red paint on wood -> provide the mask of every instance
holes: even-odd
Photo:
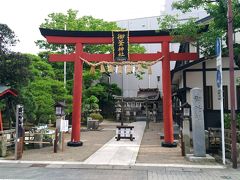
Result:
[[[110,37],[70,37],[54,36],[46,36],[48,43],[59,44],[73,44],[73,45],[77,43],[88,44],[111,44],[112,42],[112,38]]]
[[[169,43],[167,42],[163,42],[162,47],[164,58],[162,65],[162,69],[163,85],[162,83],[163,89],[163,111],[164,129],[164,139],[165,143],[170,143],[172,144],[174,140],[173,133],[173,126],[172,107],[172,102],[171,83],[170,64],[170,58],[169,47]]]
[[[170,60],[175,61],[179,61],[190,60],[194,60],[198,59],[198,54],[196,53],[175,53],[171,52],[170,55]]]
[[[76,44],[76,56],[74,66],[74,79],[73,98],[73,104],[72,123],[72,132],[71,141],[74,142],[79,142],[80,140],[80,135],[81,117],[82,91],[82,77],[83,71],[82,73],[83,67],[83,61],[80,61],[78,57],[79,56],[81,56],[82,50],[83,47],[81,43],[77,43],[79,44]]]
[[[129,56],[130,61],[153,61],[157,60],[163,56],[163,54],[161,53],[150,53],[146,54],[130,54],[130,58]]]
[[[49,55],[49,61],[52,62],[60,62],[58,61],[63,62],[74,62],[76,58],[74,53],[70,54],[53,54]]]
[[[82,53],[81,57],[86,60],[90,62],[92,61],[97,62],[103,61],[112,62],[113,60],[113,54],[96,54]]]
[[[46,36],[48,43],[59,44],[73,44],[77,43],[88,44],[112,44],[112,37],[71,37],[53,36]],[[132,36],[134,37],[129,37],[129,43],[160,43],[164,41],[168,41],[168,42],[172,41],[173,38],[170,36]]]
[[[166,41],[170,42],[170,40],[171,42],[173,38],[170,36],[139,36],[137,37],[129,37],[129,42],[132,43],[160,43]]]
[[[98,62],[103,61],[112,62],[113,60],[113,54],[93,54],[85,53],[83,52],[81,56],[81,58],[82,58],[90,62]],[[154,61],[162,57],[163,56],[162,53],[150,53],[148,54],[130,54],[129,56],[129,60],[132,61]],[[76,54],[62,55],[64,54],[53,54],[49,56],[49,60],[52,62],[65,62],[63,61],[70,62],[74,62]],[[80,55],[79,58],[80,59]]]
[[[129,57],[129,61],[153,61],[158,59],[162,57],[162,53],[151,53],[147,54],[130,54]],[[83,58],[89,61],[96,61],[94,62],[105,61],[112,62],[113,60],[113,54],[93,54],[83,53],[82,55],[82,59]]]
[[[150,53],[146,54],[130,54],[129,56],[129,60],[132,61],[153,61],[158,59],[162,57],[164,55],[161,53]],[[96,54],[82,53],[82,55],[81,57],[91,62],[92,61],[96,62],[105,61],[112,62],[113,60],[113,54]],[[173,61],[194,60],[198,58],[198,54],[196,53],[170,53],[170,59]],[[73,53],[71,54],[53,54],[49,56],[49,60],[52,62],[65,62],[63,61],[70,62],[74,62],[75,60],[75,55],[77,55]]]

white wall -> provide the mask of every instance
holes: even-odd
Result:
[[[240,32],[239,32],[235,34],[234,40],[235,42],[240,44]]]
[[[187,72],[186,75],[186,83],[187,87],[192,88],[198,87],[199,88],[203,89],[203,83],[202,72]],[[191,103],[189,102],[191,102],[190,99],[190,93],[187,93],[187,102]]]
[[[206,74],[206,85],[208,86],[212,86],[213,88],[213,109],[220,109],[220,103],[218,99],[217,91],[216,80],[216,71],[207,71]],[[228,86],[228,107],[229,109],[231,108],[230,97],[231,99],[230,88],[229,71],[223,71],[223,79],[222,77],[223,82],[223,86]],[[215,60],[214,60],[206,62],[206,67],[208,68],[216,68]],[[229,59],[225,57],[222,61],[223,65],[223,68],[228,68],[229,66]],[[240,77],[240,70],[236,70],[238,71],[235,71],[235,87],[236,85],[236,81],[237,77]],[[236,96],[236,86],[235,88],[235,98]],[[237,104],[236,100],[235,103]]]
[[[217,89],[216,80],[216,71],[206,71],[206,85],[208,86],[212,86],[213,88],[213,109],[220,109],[220,103],[218,99]],[[202,71],[197,71],[195,72],[186,72],[186,81],[187,87],[193,88],[196,87],[203,89],[203,78]],[[231,97],[230,90],[229,71],[223,71],[223,84],[224,86],[228,86],[228,102],[229,110],[231,107],[230,99]],[[206,61],[206,68],[216,68],[216,61],[217,60],[214,59]],[[229,66],[229,59],[226,57],[225,56],[222,60],[222,64],[223,68],[228,68]],[[239,76],[240,78],[240,70],[235,70],[235,98],[236,96],[236,80]],[[187,69],[202,69],[202,63],[199,63]],[[179,87],[183,87],[182,75],[180,76],[179,77]],[[187,102],[190,102],[190,95],[188,92],[187,97]],[[236,102],[235,102],[236,104],[238,103]]]

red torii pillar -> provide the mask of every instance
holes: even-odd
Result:
[[[82,144],[82,142],[80,140],[80,135],[81,121],[82,97],[82,75],[83,65],[83,61],[79,60],[79,57],[81,57],[81,53],[83,52],[83,46],[81,43],[77,43],[76,46],[76,53],[74,67],[74,82],[73,97],[73,101],[72,126],[72,132],[71,141],[69,142],[68,143],[69,146],[81,146]]]
[[[161,145],[166,146],[176,146],[178,145],[174,143],[173,128],[172,109],[172,99],[171,82],[170,63],[169,43],[170,42],[163,42],[162,45],[162,51],[164,56],[164,60],[162,62],[162,78],[164,82],[162,85],[163,91],[163,109],[164,129],[164,143]]]
[[[74,44],[76,48],[75,53],[64,55],[54,54],[50,55],[50,61],[53,62],[74,62],[74,78],[73,101],[72,126],[72,132],[71,141],[67,143],[70,146],[81,146],[82,142],[80,140],[81,113],[82,87],[82,75],[83,63],[80,57],[81,57],[89,61],[94,61],[98,62],[103,61],[113,61],[113,54],[90,54],[83,52],[83,44],[112,44],[112,32],[104,31],[97,31],[98,35],[94,35],[93,36],[94,32],[79,31],[66,31],[58,30],[40,29],[42,35],[46,38],[49,43],[62,44]],[[169,47],[172,37],[168,35],[164,32],[163,35],[155,35],[162,32],[150,31],[129,31],[129,43],[162,43],[162,52],[157,53],[141,54],[130,54],[129,60],[134,61],[153,61],[158,59],[164,56],[162,64],[163,92],[163,108],[164,130],[164,142],[161,144],[166,147],[173,147],[177,145],[174,143],[173,128],[172,105],[171,79],[170,66],[170,61],[187,60],[196,60],[198,57],[197,53],[179,53],[169,52]],[[139,32],[143,34],[145,35],[139,35]]]

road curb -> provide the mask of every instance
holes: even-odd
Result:
[[[143,163],[139,163],[128,165],[124,165],[114,164],[116,165],[110,164],[112,165],[104,164],[86,164],[83,162],[60,161],[32,161],[12,160],[0,160],[0,165],[3,164],[1,165],[11,164],[12,166],[22,164],[28,164],[30,168],[31,167],[37,167],[56,168],[75,168],[102,169],[140,169],[159,168],[182,168],[189,169],[187,168],[196,169],[226,169],[227,167],[228,166],[218,165],[205,165],[175,164],[157,164]]]

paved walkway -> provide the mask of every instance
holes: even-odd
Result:
[[[120,141],[116,141],[115,137],[111,139],[111,140],[102,147],[86,160],[85,159],[84,164],[93,164],[114,165],[131,165],[135,164],[139,149],[143,135],[145,129],[146,123],[147,122],[135,122],[130,124],[128,124],[134,126],[134,134],[135,140],[131,141],[127,139],[121,139]]]
[[[177,164],[177,166],[181,166],[185,167],[187,165],[217,165],[217,163],[213,162],[191,162],[186,160],[184,156],[181,155],[181,148],[178,144],[178,146],[174,148],[170,148],[162,147],[161,145],[160,136],[160,132],[163,133],[163,122],[158,123],[150,122],[149,127],[150,128],[146,128],[141,144],[138,155],[136,163],[145,164]]]

